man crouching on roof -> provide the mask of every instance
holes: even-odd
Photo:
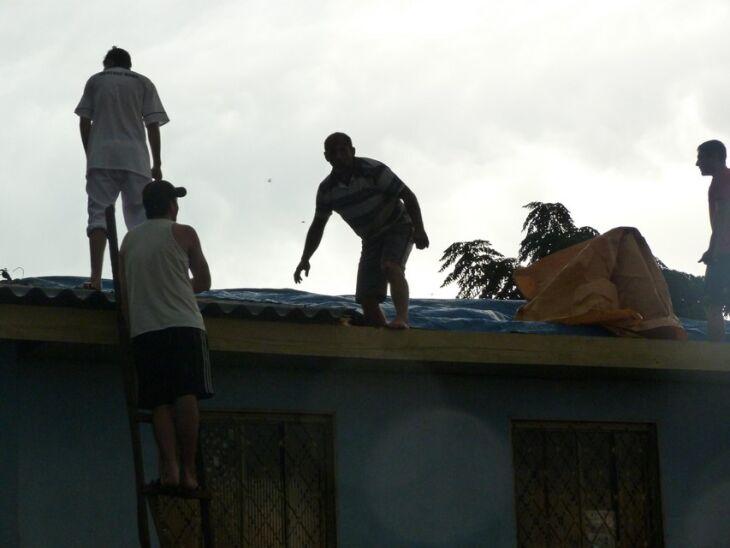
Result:
[[[162,487],[196,490],[198,486],[195,464],[199,426],[198,399],[210,398],[213,394],[205,326],[194,294],[209,289],[211,284],[210,272],[196,232],[192,227],[175,223],[179,209],[177,199],[186,195],[185,189],[161,180],[151,182],[144,188],[142,197],[147,220],[126,234],[120,250],[120,276],[138,377],[139,407],[152,410],[153,427],[159,455],[159,482]],[[180,462],[175,451],[179,442]]]
[[[333,210],[337,212],[363,240],[357,276],[356,299],[362,305],[366,321],[372,325],[403,329],[408,328],[409,287],[403,271],[414,242],[418,249],[428,248],[429,242],[423,223],[420,208],[415,194],[385,165],[375,160],[355,156],[355,149],[349,136],[338,132],[327,137],[324,143],[324,157],[332,166],[332,171],[319,186],[316,198],[316,212],[307,234],[302,257],[294,273],[294,283],[300,283],[302,270],[308,276],[310,268],[309,260],[319,246],[326,224]],[[386,322],[380,305],[385,299],[389,284],[396,315],[390,323]]]

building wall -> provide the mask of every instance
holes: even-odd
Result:
[[[14,344],[0,340],[0,546],[18,546],[18,518],[17,498],[18,479],[17,472],[18,466],[17,423],[16,377],[17,379],[15,348]]]
[[[339,542],[342,547],[515,546],[510,419],[541,419],[657,422],[658,428],[666,546],[670,548],[720,546],[730,535],[725,509],[730,507],[730,430],[730,383],[659,380],[557,379],[434,373],[379,364],[369,370],[331,360],[265,358],[260,356],[216,355],[213,360],[217,396],[204,406],[229,409],[335,413],[335,428]],[[11,494],[17,481],[16,505],[3,502],[1,545],[31,547],[134,546],[136,531],[131,455],[119,367],[88,352],[42,360],[20,356],[16,361],[7,344],[0,351],[0,382],[13,376],[14,400],[4,388],[1,422],[4,427],[0,479]],[[17,475],[6,473],[16,465]]]

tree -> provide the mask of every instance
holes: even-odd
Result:
[[[560,203],[531,202],[523,207],[530,210],[523,225],[523,230],[526,234],[520,245],[518,258],[508,258],[492,248],[491,243],[485,240],[478,240],[454,243],[445,250],[441,259],[442,265],[439,271],[442,272],[453,265],[453,270],[443,282],[442,287],[454,283],[460,288],[456,298],[473,298],[518,299],[522,298],[512,279],[513,270],[522,263],[535,261],[547,255],[598,235],[597,231],[590,227],[576,227],[568,210]]]
[[[441,259],[443,265],[438,272],[442,272],[453,265],[453,270],[447,277],[441,287],[455,282],[459,288],[458,298],[518,299],[522,297],[512,279],[512,273],[518,264],[517,260],[505,257],[500,253],[493,249],[490,242],[485,240],[476,240],[467,242],[456,242],[446,249]]]
[[[568,210],[562,203],[552,203],[532,202],[522,207],[530,210],[523,224],[523,230],[526,234],[520,245],[518,259],[519,263],[531,263],[555,252],[599,235],[598,231],[591,227],[576,227]]]
[[[512,279],[513,270],[520,265],[534,262],[548,255],[594,237],[600,234],[590,226],[576,227],[568,209],[561,203],[532,202],[524,206],[529,211],[523,225],[525,236],[521,242],[517,258],[508,258],[494,249],[489,241],[481,240],[454,243],[444,251],[440,273],[453,266],[441,287],[454,283],[460,288],[456,298],[522,299]],[[695,319],[704,319],[703,298],[703,277],[670,269],[657,258],[657,263],[667,282],[675,312],[678,316]]]
[[[666,281],[672,300],[673,308],[676,315],[681,317],[702,320],[706,319],[703,302],[704,298],[704,276],[697,276],[668,268],[663,262],[657,259],[657,263]]]

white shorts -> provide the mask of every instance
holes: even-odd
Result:
[[[121,192],[124,220],[128,230],[140,224],[146,220],[146,216],[142,202],[142,190],[151,181],[151,177],[124,170],[89,169],[86,176],[87,181],[86,188],[88,199],[88,213],[87,236],[94,229],[106,229],[105,209],[110,205],[114,204]]]

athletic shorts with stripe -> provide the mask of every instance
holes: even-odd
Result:
[[[187,395],[195,395],[199,400],[213,397],[213,393],[207,338],[206,332],[197,328],[187,327],[172,327],[166,329],[144,333],[132,338],[132,344],[138,380],[138,406],[142,409],[153,409],[158,406],[174,404],[177,398]]]

